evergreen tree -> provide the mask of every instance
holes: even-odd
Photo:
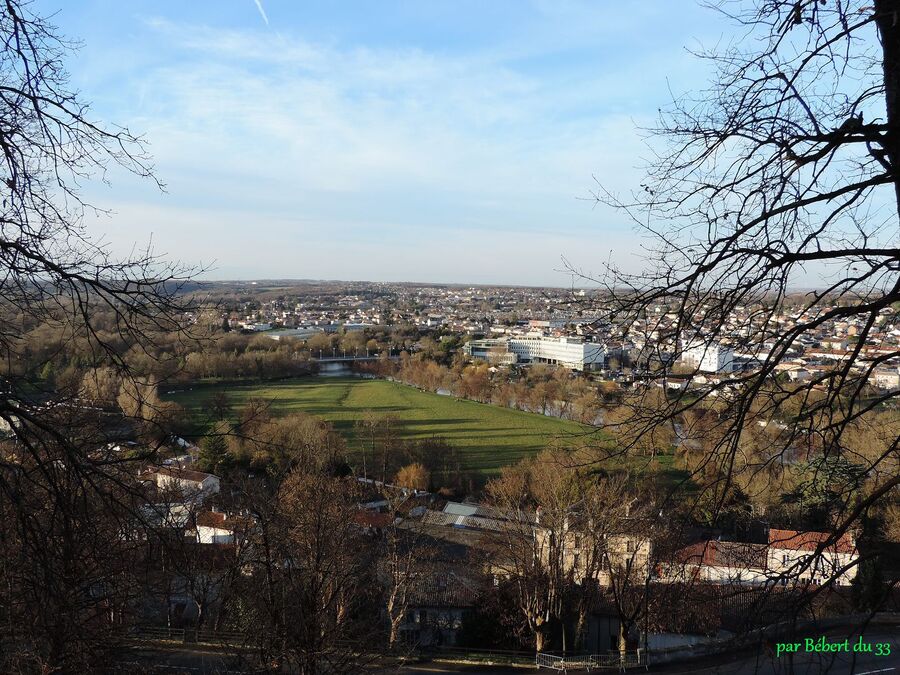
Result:
[[[216,425],[209,434],[205,437],[201,443],[201,448],[198,461],[198,466],[200,470],[213,473],[217,473],[226,468],[230,462],[230,458],[228,450],[228,444],[225,435],[228,429],[223,429],[221,425]]]

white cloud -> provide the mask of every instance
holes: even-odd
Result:
[[[576,199],[589,195],[595,176],[617,190],[637,184],[636,162],[642,149],[628,102],[645,95],[638,62],[629,71],[599,72],[578,86],[516,68],[495,53],[437,54],[415,49],[340,48],[279,34],[214,29],[155,21],[148,23],[167,48],[182,54],[180,60],[153,67],[124,85],[142,105],[132,111],[131,126],[147,131],[160,174],[171,193],[164,198],[129,181],[115,219],[94,225],[120,240],[136,225],[154,230],[158,245],[181,258],[217,260],[221,271],[248,276],[469,280],[528,282],[528,278],[554,279],[563,254],[578,265],[591,269],[615,247],[636,251],[636,242],[621,218]]]

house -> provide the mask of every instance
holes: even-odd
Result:
[[[571,574],[577,580],[594,579],[600,586],[609,587],[612,583],[614,569],[620,574],[633,575],[637,578],[645,577],[649,571],[651,548],[651,543],[648,537],[628,532],[608,533],[602,535],[602,542],[597,549],[599,556],[592,555],[590,539],[573,519],[573,523],[560,534],[539,525],[535,526],[534,533],[536,550],[544,565],[549,565],[552,553],[557,550],[553,537],[562,537],[562,547],[559,553],[563,571]]]
[[[183,532],[190,522],[190,506],[180,502],[143,504],[139,509],[141,524],[158,531],[165,530]]]
[[[768,535],[767,568],[770,573],[782,577],[784,584],[787,577],[797,578],[802,583],[818,584],[833,578],[837,585],[849,585],[857,573],[856,566],[852,564],[858,557],[855,539],[852,534],[846,533],[829,543],[835,536],[824,532],[800,532],[792,530],[770,529]]]
[[[457,642],[457,634],[462,627],[465,616],[474,607],[479,591],[479,582],[474,579],[460,566],[455,570],[449,566],[443,566],[434,573],[417,575],[410,583],[408,607],[400,628],[401,639],[404,643],[421,647],[438,646],[454,646]]]
[[[767,558],[767,546],[763,544],[710,540],[697,542],[681,549],[675,554],[673,562],[665,565],[662,576],[668,581],[677,582],[702,581],[719,584],[765,584],[769,578],[766,572]]]
[[[890,391],[895,391],[900,389],[900,368],[876,368],[871,373],[869,379],[873,386],[879,389]]]
[[[706,540],[692,544],[677,551],[672,560],[660,566],[659,576],[662,581],[674,583],[700,581],[722,585],[811,584],[815,585],[831,581],[838,585],[849,585],[856,573],[855,566],[849,567],[858,556],[853,535],[846,534],[826,546],[833,535],[823,532],[799,532],[791,530],[770,529],[768,533],[768,544]]]
[[[159,491],[180,491],[185,497],[201,500],[220,491],[220,479],[215,475],[193,470],[186,469],[174,467],[162,467],[151,470],[148,474],[154,479]]]
[[[197,542],[201,544],[232,544],[244,536],[253,527],[254,523],[252,519],[244,516],[237,516],[213,510],[199,513],[196,517],[195,522]]]

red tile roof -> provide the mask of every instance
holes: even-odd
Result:
[[[827,547],[823,545],[834,535],[824,532],[801,532],[790,530],[770,529],[768,539],[770,547],[792,550],[814,551],[821,547],[825,550],[842,553],[853,553],[856,549],[854,537],[849,532],[842,535]]]
[[[199,513],[196,517],[196,525],[206,527],[232,531],[240,529],[249,529],[253,524],[252,520],[243,516],[230,516],[220,512],[207,511]]]
[[[679,550],[676,555],[676,561],[687,564],[742,568],[755,568],[760,569],[765,567],[765,545],[739,542],[724,542],[716,540],[709,540],[696,543]]]

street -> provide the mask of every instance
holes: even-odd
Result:
[[[795,653],[786,653],[776,656],[774,644],[760,654],[749,650],[673,664],[650,666],[646,671],[641,668],[630,671],[635,673],[648,672],[663,675],[816,675],[822,673],[832,673],[836,675],[900,675],[900,626],[878,626],[864,632],[864,641],[873,645],[873,653],[827,653],[805,652],[802,639],[800,649]],[[158,648],[147,647],[133,650],[122,662],[140,663],[150,667],[163,666],[198,673],[216,673],[226,669],[239,667],[237,662],[214,650],[203,650],[195,648]],[[473,675],[519,675],[537,670],[533,667],[487,666],[426,661],[380,671],[386,675],[466,674]],[[879,643],[886,654],[881,655],[875,653]],[[828,639],[836,641],[845,637],[831,634]],[[858,635],[849,639],[851,644],[855,643]],[[544,670],[548,675],[554,671]]]

